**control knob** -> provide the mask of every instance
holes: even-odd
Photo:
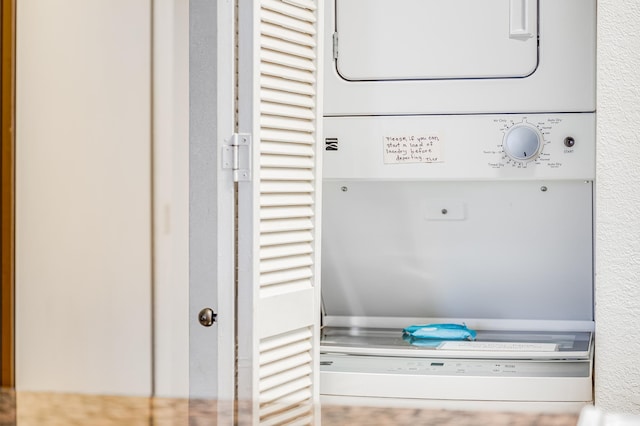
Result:
[[[539,153],[541,146],[541,139],[539,131],[532,126],[525,124],[518,124],[508,130],[503,141],[503,147],[506,154],[513,159],[517,161],[526,161],[532,159]]]

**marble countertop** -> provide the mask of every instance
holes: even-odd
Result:
[[[70,426],[81,425],[104,426],[182,426],[205,426],[231,423],[232,404],[217,403],[212,401],[192,401],[180,399],[110,396],[21,392],[3,389],[0,393],[0,426]],[[423,425],[446,426],[452,425],[469,426],[473,425],[510,426],[576,426],[579,416],[570,414],[548,414],[453,411],[443,410],[345,406],[323,406],[315,410],[315,423],[325,426],[344,425],[362,426],[389,425]],[[239,420],[247,419],[248,408],[241,403],[238,407]]]

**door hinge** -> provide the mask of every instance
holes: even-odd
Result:
[[[250,134],[244,133],[234,133],[230,139],[226,140],[223,146],[222,159],[222,165],[223,169],[231,169],[233,173],[234,182],[247,181],[251,179],[251,142],[252,138]]]
[[[334,31],[332,39],[333,41],[333,59],[336,60],[337,60],[338,56],[338,33]]]

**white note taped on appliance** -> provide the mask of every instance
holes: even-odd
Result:
[[[432,163],[443,162],[442,141],[441,137],[435,133],[428,135],[419,135],[383,136],[383,159],[385,164],[422,163]]]

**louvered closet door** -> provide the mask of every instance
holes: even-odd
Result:
[[[274,0],[246,1],[239,2],[239,84],[238,106],[239,132],[251,135],[251,179],[238,183],[238,399],[252,402],[252,422],[256,424],[311,424],[314,420],[313,408],[318,396],[319,297],[319,211],[320,190],[319,125],[321,121],[319,87],[319,29],[321,25],[321,1],[303,0]]]

